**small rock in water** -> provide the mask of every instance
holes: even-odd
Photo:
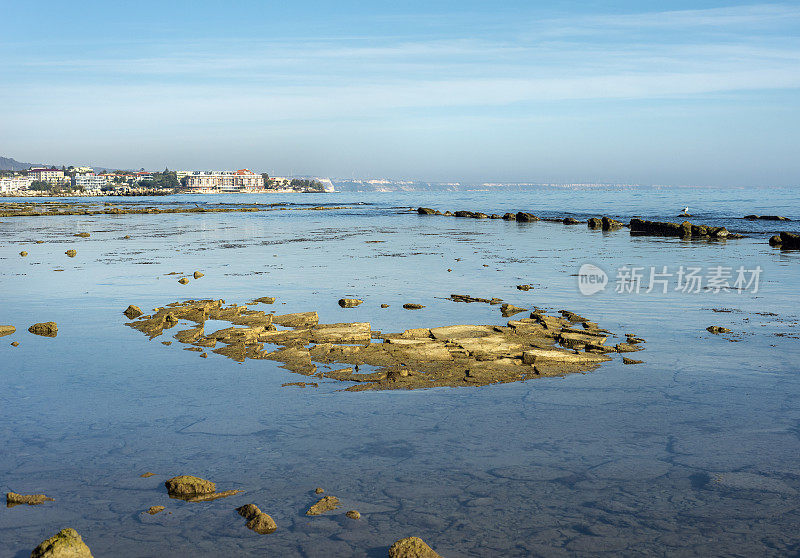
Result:
[[[563,224],[568,225],[575,225],[580,224],[580,221],[572,217],[568,217],[563,219]]]
[[[148,478],[152,476],[155,476],[155,474],[151,472],[145,472],[144,474],[140,475],[140,478]]]
[[[189,282],[188,278],[184,277],[183,277],[178,280],[179,283],[184,285],[188,283]]]
[[[266,534],[273,533],[278,527],[272,517],[267,514],[262,512],[258,507],[253,504],[248,504],[236,509],[239,514],[248,520],[246,527],[260,534]]]
[[[42,336],[49,337],[56,337],[58,329],[56,322],[45,322],[43,323],[37,323],[29,327],[28,330],[31,333]]]
[[[356,307],[363,303],[363,300],[351,298],[343,298],[338,301],[339,306],[343,308],[351,308]]]
[[[210,494],[216,492],[216,487],[215,483],[198,477],[187,475],[181,475],[165,481],[165,486],[170,496],[173,497],[192,496],[200,494]]]
[[[424,308],[424,305],[419,304],[415,303],[406,303],[402,305],[404,309],[420,309]]]
[[[528,291],[533,287],[529,284],[526,284],[522,285],[518,285],[515,287],[519,290],[524,291]]]
[[[354,519],[360,519],[361,515],[357,510],[348,510],[345,515],[349,518]]]
[[[39,505],[47,501],[54,501],[54,499],[43,494],[25,495],[19,494],[12,492],[7,492],[6,499],[7,507],[11,508],[17,505]]]
[[[130,319],[134,319],[138,317],[143,315],[142,310],[137,306],[133,305],[129,305],[129,306],[123,313]]]
[[[22,257],[27,257],[28,255],[28,253],[26,251],[22,251],[18,254]]]
[[[587,222],[589,228],[592,229],[601,229],[602,227],[602,220],[598,218],[590,218]]]
[[[75,237],[79,237],[86,238],[90,237],[90,233],[85,232],[81,232],[74,235]]]
[[[0,337],[6,336],[15,333],[16,329],[14,326],[10,325],[0,325]]]
[[[204,274],[203,273],[199,271],[195,271],[193,274],[194,279],[198,279],[204,276]]]
[[[632,359],[625,357],[623,357],[622,362],[623,360],[623,364],[630,365],[643,363],[645,361],[640,360]]]
[[[126,235],[122,238],[125,239],[130,239],[131,237],[130,235]]]
[[[20,343],[15,341],[11,343],[11,346],[16,347],[18,347]]]
[[[719,334],[728,333],[732,333],[732,330],[729,329],[721,326],[710,326],[706,328],[709,332],[716,335]]]
[[[501,312],[503,317],[509,317],[514,315],[518,313],[526,311],[528,309],[518,307],[511,304],[505,303],[501,305]]]
[[[64,253],[69,257],[74,257],[77,255],[77,251],[73,249],[69,249],[71,250],[68,250]]]
[[[338,498],[331,496],[325,496],[312,506],[305,514],[309,516],[321,515],[323,513],[336,509],[340,506]]]
[[[257,298],[252,301],[253,304],[258,303],[269,304],[273,304],[277,298],[273,297],[264,296],[264,297]]]
[[[389,548],[389,558],[443,558],[437,553],[421,539],[417,537],[408,537],[397,541]]]
[[[387,308],[390,306],[387,304],[381,304],[380,307],[383,308]]]
[[[89,548],[83,541],[80,535],[73,529],[69,528],[65,528],[52,537],[44,541],[34,549],[31,554],[31,558],[93,558]]]
[[[324,493],[324,489],[320,487],[317,487],[315,490],[315,494],[320,494]]]
[[[165,506],[152,506],[145,512],[151,515],[155,515],[165,510]]]

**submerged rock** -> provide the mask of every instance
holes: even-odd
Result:
[[[623,364],[627,365],[640,364],[644,362],[645,361],[640,360],[632,359],[625,357],[622,358]]]
[[[89,548],[83,541],[80,535],[73,529],[69,528],[65,528],[52,537],[44,541],[34,549],[31,554],[31,558],[93,558]]]
[[[721,326],[710,326],[706,328],[706,330],[713,334],[717,335],[718,334],[725,334],[732,333],[732,330],[729,329]]]
[[[6,493],[6,503],[9,508],[18,505],[39,505],[47,501],[54,501],[54,499],[43,494],[24,495],[11,492]]]
[[[148,478],[152,476],[155,476],[155,474],[151,472],[146,472],[141,475],[140,474],[140,478]]]
[[[248,520],[246,527],[260,534],[269,534],[277,531],[277,526],[272,517],[261,511],[255,504],[248,504],[235,510],[243,517]]]
[[[332,496],[326,496],[310,507],[306,514],[306,515],[311,516],[320,515],[328,511],[334,510],[340,507],[339,499]]]
[[[781,221],[790,221],[791,219],[782,216],[774,215],[763,215],[765,216],[757,215],[748,215],[743,218],[749,220],[758,220]]]
[[[165,506],[152,506],[145,511],[150,515],[155,515],[165,510]]]
[[[437,553],[421,539],[417,537],[409,537],[396,541],[389,549],[388,554],[389,558],[443,558]]]
[[[42,336],[49,337],[56,337],[58,330],[57,323],[50,321],[52,322],[37,323],[29,327],[28,330],[31,333]]]
[[[524,291],[528,291],[533,288],[532,287],[530,284],[525,284],[521,285],[517,285],[516,288],[519,290]]]
[[[0,337],[6,336],[15,333],[16,329],[14,326],[10,325],[0,325]]]
[[[365,301],[359,299],[349,298],[343,298],[338,300],[338,305],[343,308],[350,308],[357,307]]]
[[[69,257],[74,257],[77,255],[77,251],[73,249],[69,249],[71,250],[68,250],[64,253]]]
[[[129,305],[127,309],[122,313],[130,319],[134,319],[138,317],[143,315],[143,311],[137,306],[133,305]]]

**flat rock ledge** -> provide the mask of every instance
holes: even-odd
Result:
[[[321,324],[316,311],[276,315],[235,305],[225,306],[222,300],[190,300],[170,304],[127,324],[152,338],[159,336],[182,321],[194,322],[194,327],[175,332],[172,337],[196,350],[203,349],[239,362],[249,359],[263,359],[281,362],[284,369],[315,379],[310,384],[325,379],[353,383],[346,390],[351,391],[445,387],[480,386],[591,371],[610,359],[609,354],[643,350],[641,338],[626,333],[627,340],[612,346],[606,345],[611,333],[576,313],[564,309],[556,317],[537,311],[502,325],[477,325],[465,324],[414,328],[396,334],[373,331],[369,322]],[[214,488],[200,479],[186,487],[173,490],[188,497],[214,493]],[[204,326],[207,319],[230,322],[231,326],[207,332]],[[374,369],[367,373],[358,372],[362,364]]]
[[[217,492],[215,483],[198,477],[187,475],[182,475],[166,480],[165,484],[168,494],[171,498],[179,499],[190,502],[199,502],[210,501],[240,493],[240,490],[232,490]]]
[[[34,549],[31,554],[31,558],[93,558],[89,548],[83,541],[80,535],[73,529],[69,528],[65,528],[52,537],[44,541]]]
[[[328,511],[334,510],[340,507],[340,503],[338,498],[333,496],[324,496],[307,510],[306,515],[311,516],[320,515]]]
[[[389,549],[388,554],[389,558],[443,558],[421,539],[417,537],[409,537],[396,541]]]

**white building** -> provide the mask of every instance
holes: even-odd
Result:
[[[9,177],[0,177],[0,193],[7,193],[27,190],[33,181],[33,178],[26,176],[13,176]]]
[[[242,169],[235,171],[196,171],[186,177],[186,186],[189,190],[208,191],[218,191],[230,193],[263,189],[263,180],[262,176],[247,169]]]
[[[86,191],[90,191],[99,190],[107,184],[107,179],[103,176],[99,176],[92,173],[90,174],[75,175],[73,179],[73,187],[80,188]]]

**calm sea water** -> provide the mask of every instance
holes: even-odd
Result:
[[[18,331],[0,341],[0,490],[51,495],[56,502],[0,510],[0,555],[21,557],[62,527],[75,527],[96,556],[383,556],[396,538],[419,535],[444,556],[619,555],[798,555],[800,551],[800,342],[800,253],[775,250],[765,242],[775,231],[800,229],[800,192],[789,189],[603,189],[500,192],[175,197],[111,201],[147,205],[287,202],[298,208],[319,203],[348,209],[246,213],[0,218],[0,324],[14,324]],[[174,343],[169,346],[126,327],[122,310],[132,303],[147,309],[188,298],[220,298],[240,304],[259,296],[277,296],[276,312],[318,311],[322,322],[369,321],[382,332],[459,323],[504,324],[497,307],[444,300],[452,293],[501,298],[521,306],[573,310],[616,333],[644,336],[648,350],[631,355],[646,363],[627,367],[618,357],[591,373],[479,388],[347,393],[341,383],[321,383],[318,388],[281,388],[281,383],[304,380],[269,361],[235,362],[211,353],[206,360]],[[673,220],[687,204],[695,222],[722,225],[749,237],[722,243],[592,232],[584,226],[416,216],[404,210],[419,206],[499,213],[522,210],[546,217],[605,215]],[[675,273],[681,267],[760,270],[758,289],[681,292],[672,276],[666,293],[646,290],[650,267]],[[196,474],[244,493],[207,504],[168,500],[162,481],[177,474]],[[233,508],[252,501],[274,518],[280,529],[262,537],[249,531]],[[576,273],[587,262],[609,273],[608,288],[590,297],[580,294]],[[317,485],[342,500],[341,512],[306,518]],[[615,284],[621,267],[643,269],[641,293],[616,293]],[[52,320],[60,326],[56,339],[27,333],[30,323]],[[744,221],[747,213],[785,215],[795,221],[784,223]],[[358,309],[339,309],[337,299],[351,296],[366,300]],[[183,287],[170,272],[206,274]],[[716,337],[704,329],[711,324],[728,327],[735,333]],[[167,512],[152,516],[141,513],[152,505],[167,505]],[[404,301],[425,304],[422,311],[402,310]],[[344,518],[347,509],[359,509],[362,520]],[[534,285],[527,293],[514,288],[523,282]]]

